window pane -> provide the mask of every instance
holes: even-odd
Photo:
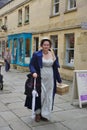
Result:
[[[25,7],[25,22],[28,22],[29,20],[29,6]]]
[[[5,25],[7,25],[7,17],[5,17],[4,22]]]
[[[30,58],[30,39],[26,39],[26,43],[25,54],[25,63],[28,64],[29,64]]]
[[[70,41],[70,48],[74,48],[74,36],[72,34],[69,39]]]
[[[65,35],[66,41],[66,53],[65,60],[67,65],[72,66],[74,65],[74,34],[67,34]]]
[[[72,61],[74,58],[74,50],[67,50],[67,63],[72,63]]]
[[[68,8],[70,9],[76,7],[76,0],[68,0]]]
[[[59,12],[59,4],[56,4],[55,7],[55,13]]]
[[[18,17],[18,21],[20,25],[22,22],[22,10],[19,10],[18,14],[19,16]]]
[[[59,12],[59,0],[54,0],[53,5],[53,14],[55,14]]]
[[[71,0],[70,3],[70,8],[72,8],[76,6],[76,0]]]
[[[76,7],[76,0],[74,0],[74,7]]]
[[[14,38],[13,45],[13,54],[12,58],[15,63],[17,62],[17,38]]]
[[[55,3],[60,1],[58,0],[54,0]]]
[[[19,41],[19,62],[21,62],[23,63],[24,58],[23,60],[24,56],[24,49],[23,42],[23,38],[20,38]]]
[[[26,57],[30,57],[30,40],[28,39],[26,39]]]
[[[10,45],[11,57],[11,61],[13,61],[13,57],[12,50],[13,52],[12,48],[13,50],[12,46],[13,42],[11,38],[9,41]]]

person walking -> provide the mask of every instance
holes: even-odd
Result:
[[[58,81],[58,83],[62,83],[62,82],[59,71],[58,70],[59,66],[58,57],[57,58],[51,48],[52,44],[50,39],[46,38],[42,39],[40,44],[41,48],[39,51],[33,53],[33,55],[31,59],[29,67],[30,71],[31,72],[33,77],[35,78],[40,77],[41,80],[40,81],[41,86],[37,88],[39,89],[39,91],[37,90],[39,92],[38,95],[40,96],[36,97],[35,108],[35,121],[38,122],[41,120],[46,121],[48,121],[50,118],[51,113],[53,109],[55,93],[56,93],[56,81]],[[31,106],[32,98],[31,98],[28,96],[26,96],[25,105],[25,107],[29,108],[30,110],[31,108]]]
[[[4,55],[5,67],[5,71],[8,72],[10,68],[11,57],[11,53],[9,48],[7,47]]]

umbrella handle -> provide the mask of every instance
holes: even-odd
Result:
[[[36,78],[34,78],[34,91],[36,88]]]

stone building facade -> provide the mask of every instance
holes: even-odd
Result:
[[[31,53],[30,51],[31,55],[34,51],[39,49],[39,45],[40,41],[43,37],[48,37],[52,40],[53,44],[53,46],[52,46],[54,50],[56,55],[58,55],[60,64],[60,68],[59,70],[61,74],[62,78],[70,80],[72,80],[73,74],[73,70],[87,70],[87,18],[86,14],[87,10],[87,1],[85,0],[42,0],[14,0],[2,8],[0,10],[0,26],[4,25],[8,28],[5,30],[1,29],[0,32],[0,43],[2,42],[4,37],[5,43],[8,39],[8,36],[16,34],[24,33],[28,33],[32,34],[32,38]]]

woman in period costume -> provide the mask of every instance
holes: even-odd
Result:
[[[56,91],[56,81],[58,81],[58,83],[62,83],[62,82],[58,69],[60,66],[59,67],[58,56],[57,58],[51,49],[51,45],[52,45],[51,41],[47,38],[43,38],[45,39],[42,39],[40,44],[41,48],[42,49],[36,52],[35,51],[31,59],[29,67],[30,71],[31,72],[33,77],[35,78],[39,77],[40,79],[40,83],[41,85],[39,86],[37,91],[38,91],[39,96],[37,98],[36,96],[35,109],[35,121],[38,122],[41,120],[48,121],[50,119],[51,111],[53,110],[54,98]],[[28,107],[30,110],[31,108],[32,100],[33,99],[28,96],[26,97],[25,106]]]

